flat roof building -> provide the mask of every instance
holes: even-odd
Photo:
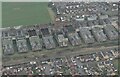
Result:
[[[40,36],[33,36],[29,38],[31,46],[33,51],[40,50],[42,49],[42,40],[38,37]]]
[[[80,45],[81,44],[81,40],[78,34],[75,30],[73,26],[71,25],[67,25],[64,27],[68,38],[70,42],[73,46],[78,45]]]
[[[94,27],[93,29],[92,27],[92,32],[95,38],[98,42],[106,41],[107,40],[107,36],[104,34],[103,29],[98,27]]]
[[[28,31],[28,35],[31,37],[32,36],[36,36],[37,34],[35,29],[29,29]]]
[[[94,39],[89,29],[90,28],[80,28],[80,35],[86,44],[87,43],[94,43]]]
[[[47,37],[43,37],[43,41],[45,45],[46,49],[51,49],[56,47],[55,43],[53,39],[53,36],[45,36]]]
[[[17,43],[18,52],[21,52],[19,53],[23,52],[27,52],[28,50],[26,39],[19,39],[16,41]]]
[[[111,25],[108,25],[104,27],[104,30],[110,40],[118,39],[118,33],[115,28]]]
[[[16,32],[16,37],[17,39],[24,38],[27,34],[26,33],[27,31],[23,29],[16,29],[15,34]]]
[[[60,47],[64,47],[68,46],[68,38],[65,37],[62,31],[57,31],[55,34],[56,37],[55,37]]]
[[[41,31],[43,42],[45,46],[46,49],[51,49],[56,47],[56,45],[53,38],[53,34],[52,36],[50,29],[49,31],[49,28],[42,28]]]
[[[5,29],[3,30],[2,31],[2,38],[11,38],[10,34],[10,30],[9,29]]]
[[[73,33],[68,34],[68,38],[71,43],[73,46],[78,45],[79,45],[81,44],[81,40],[77,32]]]
[[[51,35],[51,33],[49,29],[50,28],[42,28],[41,31],[42,35],[45,36]]]
[[[12,39],[2,39],[2,46],[3,54],[7,55],[14,54],[13,43]]]
[[[68,25],[64,26],[64,31],[67,33],[74,33],[75,31],[74,27],[70,24],[71,25]]]

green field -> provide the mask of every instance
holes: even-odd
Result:
[[[48,3],[46,2],[3,2],[2,5],[2,27],[9,27],[21,25],[27,25],[38,24],[42,24],[51,22],[51,18],[49,13],[48,10]]]
[[[118,68],[119,73],[118,71],[119,74],[120,72],[120,59],[115,59],[113,62],[116,68]]]

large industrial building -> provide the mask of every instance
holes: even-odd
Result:
[[[104,27],[105,32],[110,40],[118,39],[118,33],[115,28],[111,25],[108,25]]]
[[[38,37],[40,36],[33,36],[29,38],[32,50],[33,51],[41,50],[42,48],[42,40]]]
[[[103,31],[103,29],[98,27],[94,27],[93,29],[92,27],[92,32],[95,38],[98,42],[102,42],[107,40],[107,36],[106,35]]]
[[[8,55],[14,54],[14,51],[12,39],[2,39],[2,44],[3,54]]]
[[[49,28],[42,28],[41,31],[43,41],[46,49],[51,49],[56,47],[56,45],[53,38],[53,34],[52,36],[50,29],[49,31]]]
[[[65,28],[66,35],[67,35],[70,42],[73,46],[78,45],[82,44],[81,43],[81,40],[78,34],[75,30],[73,26],[71,25],[66,25]]]
[[[87,43],[94,43],[95,41],[89,29],[90,28],[80,28],[80,35],[86,44]]]
[[[62,31],[56,31],[55,33],[55,37],[57,41],[59,46],[61,47],[65,47],[68,46],[68,38],[66,37],[65,36]]]
[[[20,39],[16,40],[17,42],[17,46],[18,52],[21,52],[19,53],[24,52],[28,52],[28,48],[27,44],[26,39]]]

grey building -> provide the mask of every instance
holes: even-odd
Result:
[[[9,30],[11,29],[3,29],[2,32],[2,38],[11,38],[11,34],[13,32]]]
[[[94,27],[93,29],[92,27],[92,32],[95,38],[98,42],[106,41],[107,40],[107,36],[104,34],[103,29],[98,27]]]
[[[27,34],[26,35],[27,31],[23,29],[16,29],[15,33],[17,34],[15,35],[17,39],[24,38]]]
[[[115,28],[111,25],[108,25],[104,27],[104,30],[110,40],[118,39],[118,33]]]
[[[22,38],[24,39],[19,39],[15,42],[17,42],[17,46],[18,52],[22,53],[23,52],[28,52],[28,48],[27,44],[26,39]]]
[[[73,46],[78,45],[82,44],[81,43],[81,40],[78,34],[75,30],[73,26],[72,25],[68,25],[64,27],[66,34],[70,42]]]
[[[85,43],[94,43],[94,39],[89,29],[90,28],[80,28],[80,35]]]
[[[13,43],[12,39],[2,39],[2,46],[3,54],[7,55],[14,54]]]
[[[51,49],[56,47],[56,45],[53,38],[52,34],[49,28],[42,28],[41,31],[43,42],[45,46],[46,49]]]
[[[45,36],[47,37],[43,37],[43,41],[45,45],[46,49],[51,49],[56,47],[55,43],[53,39],[53,36]]]
[[[78,45],[79,45],[81,44],[81,40],[77,32],[73,33],[69,33],[68,35],[68,38],[71,43],[73,46]]]
[[[55,37],[60,47],[64,47],[68,46],[68,38],[65,37],[62,31],[56,31],[55,33]]]
[[[29,36],[31,37],[32,36],[37,36],[37,34],[35,29],[30,29],[27,31]]]
[[[22,29],[9,28],[5,28],[7,29],[3,29],[2,32],[2,37],[5,38],[15,38],[18,37],[16,38],[21,37],[20,31],[22,31]],[[23,34],[24,34],[24,33],[23,32]]]
[[[29,38],[32,49],[32,51],[42,50],[42,39],[39,38],[39,36],[33,36]]]

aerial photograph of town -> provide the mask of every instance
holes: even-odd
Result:
[[[120,35],[119,37],[120,31],[119,27],[120,19],[119,21],[120,15],[120,2],[114,1],[113,3],[111,0],[102,2],[94,1],[69,1],[65,1],[60,0],[60,1],[37,2],[2,2],[2,25],[0,29],[1,33],[2,67],[1,66],[2,77],[41,77],[67,77],[65,76],[71,77],[92,76],[108,77],[111,76],[120,77],[120,56],[119,43]]]

